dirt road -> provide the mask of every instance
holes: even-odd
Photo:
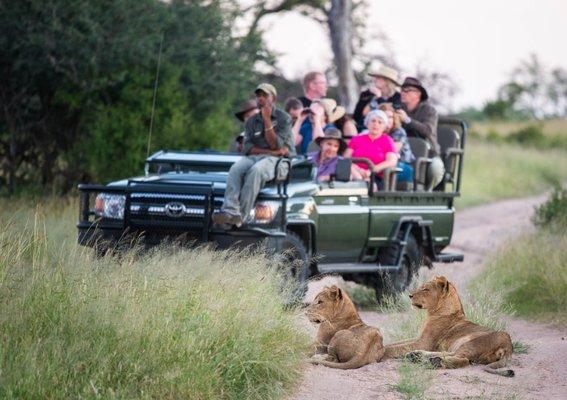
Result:
[[[559,329],[549,326],[527,322],[516,318],[509,318],[508,329],[514,341],[519,341],[530,346],[528,353],[513,356],[512,367],[516,373],[516,378],[506,378],[485,373],[477,366],[456,370],[439,370],[431,372],[434,376],[424,395],[427,399],[567,399],[567,329]],[[485,255],[500,245],[507,239],[532,228],[529,220],[535,206],[545,200],[544,196],[525,199],[503,201],[462,211],[457,213],[452,249],[465,253],[465,262],[460,264],[436,264],[432,270],[422,269],[420,273],[431,275],[444,275],[457,286],[460,293],[466,293],[466,283],[482,270]],[[404,395],[396,391],[393,386],[399,379],[397,370],[400,361],[390,360],[353,370],[342,371],[319,366],[306,365],[304,377],[292,399],[405,399]],[[386,315],[373,312],[364,312],[360,314],[366,323],[379,327],[385,327],[397,314]],[[312,298],[324,284],[333,283],[331,277],[322,282],[312,282],[307,296]],[[390,342],[386,336],[385,343]]]

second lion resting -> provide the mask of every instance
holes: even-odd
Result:
[[[309,361],[315,364],[320,364],[328,367],[342,369],[352,369],[361,367],[370,363],[380,361],[384,353],[383,340],[379,330],[363,323],[353,303],[346,293],[336,286],[324,288],[317,296],[314,301],[306,310],[306,314],[310,321],[319,325],[316,336],[315,353]]]
[[[485,364],[484,370],[491,373],[509,377],[515,376],[513,370],[496,370],[506,366],[511,357],[513,349],[510,335],[503,331],[494,331],[471,322],[466,319],[460,299],[454,286],[444,277],[438,277],[424,284],[409,296],[412,301],[412,305],[418,308],[427,310],[427,317],[422,327],[420,337],[416,339],[387,345],[385,349],[384,359],[405,356],[413,361],[426,361],[438,368],[459,368],[474,363]]]

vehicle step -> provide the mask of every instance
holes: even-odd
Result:
[[[398,266],[388,265],[383,265],[360,263],[328,263],[324,264],[318,264],[318,270],[320,274],[326,274],[335,273],[339,274],[348,273],[373,273],[390,271],[394,271],[398,269]]]
[[[441,254],[437,254],[434,260],[436,262],[450,263],[453,262],[461,262],[465,259],[463,254],[453,253],[439,253]]]

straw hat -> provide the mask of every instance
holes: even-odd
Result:
[[[379,69],[375,70],[371,70],[368,74],[369,76],[376,77],[381,77],[387,79],[392,82],[398,86],[400,86],[400,83],[398,81],[399,77],[399,73],[395,69],[387,67],[382,65]]]
[[[313,101],[314,103],[318,103],[322,105],[328,118],[328,123],[332,123],[343,117],[346,113],[346,109],[342,106],[338,106],[336,100],[329,98],[324,98],[317,100]]]

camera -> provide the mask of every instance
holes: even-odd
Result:
[[[301,115],[309,115],[313,114],[312,110],[309,108],[305,108],[301,111]]]
[[[393,106],[394,110],[397,110],[402,109],[402,105],[398,103],[394,103]]]

